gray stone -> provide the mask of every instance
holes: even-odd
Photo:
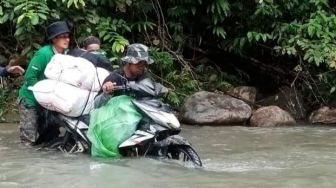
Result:
[[[290,125],[294,125],[297,123],[296,122],[292,116],[286,111],[285,111],[277,106],[265,106],[267,107],[262,107],[253,112],[250,121],[251,126],[266,127],[275,126]]]
[[[194,94],[187,99],[182,107],[180,114],[180,118],[181,122],[189,124],[210,125],[225,125],[244,124],[248,120],[251,115],[252,110],[250,106],[241,100],[232,97],[227,95],[223,95],[205,91],[201,91]]]
[[[258,101],[257,104],[263,106],[270,106],[272,105],[277,106],[284,110],[289,112],[295,119],[300,120],[306,119],[306,115],[307,111],[306,106],[303,101],[303,97],[300,91],[295,89],[296,88],[290,88],[286,86],[284,86],[280,88],[277,94],[263,99]]]
[[[239,99],[242,99],[248,102],[253,103],[255,102],[257,91],[255,87],[247,86],[238,86],[240,87],[236,87],[233,89],[228,91],[228,94],[235,97]]]
[[[322,124],[336,124],[336,109],[326,106],[324,106],[311,113],[310,117],[309,118],[309,122],[315,124],[321,123]]]

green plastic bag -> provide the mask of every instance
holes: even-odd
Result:
[[[92,156],[107,157],[120,157],[118,147],[121,143],[127,139],[135,132],[137,125],[142,118],[142,116],[136,109],[132,102],[131,103],[132,98],[125,95],[120,96],[112,97],[105,105],[91,112],[90,124],[88,132],[88,137],[92,143],[91,152]]]

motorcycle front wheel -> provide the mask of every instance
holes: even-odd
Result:
[[[72,140],[71,142],[67,141],[68,142],[64,143],[64,137],[60,137],[56,139],[51,143],[49,144],[48,148],[54,150],[58,150],[64,153],[73,153],[71,152],[75,146],[75,144]]]
[[[184,145],[173,145],[175,146],[171,146],[168,148],[167,155],[168,159],[177,160],[182,162],[185,163],[191,162],[193,165],[201,167],[202,165],[202,164],[201,160],[198,155],[192,147]]]

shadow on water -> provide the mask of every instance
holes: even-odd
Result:
[[[146,158],[133,158],[111,159],[93,158],[85,154],[71,155],[66,155],[58,152],[41,150],[38,151],[34,148],[28,148],[20,143],[18,138],[17,125],[9,124],[0,124],[0,187],[135,187],[139,188],[145,187],[227,187],[333,187],[336,183],[336,129],[332,127],[311,127],[303,126],[297,127],[275,128],[221,127],[205,127],[183,126],[182,135],[189,139],[202,159],[204,168],[195,168],[174,163]]]

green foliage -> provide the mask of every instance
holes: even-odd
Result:
[[[152,54],[155,60],[154,71],[165,85],[170,88],[168,99],[176,105],[181,104],[185,96],[202,89],[223,91],[240,83],[239,78],[223,72],[217,62],[210,64],[210,60],[199,62],[201,58],[214,54],[229,53],[233,52],[243,57],[257,58],[268,57],[273,60],[280,59],[289,59],[294,64],[290,67],[307,66],[307,71],[317,73],[333,71],[336,67],[336,18],[335,14],[336,6],[333,1],[323,0],[269,0],[247,1],[219,0],[208,1],[200,0],[169,0],[163,1],[131,0],[3,0],[0,3],[0,42],[10,47],[2,51],[18,52],[29,57],[43,44],[46,26],[53,21],[61,19],[67,21],[73,26],[72,31],[77,44],[89,35],[98,35],[102,40],[103,48],[111,58],[117,62],[129,43],[140,42],[152,47]],[[320,79],[324,84],[322,88],[333,91],[334,75],[328,75],[328,79]],[[212,81],[206,80],[210,76],[217,77]],[[275,66],[281,66],[278,61]]]
[[[247,32],[246,37],[250,43],[261,44],[270,48],[273,48],[277,55],[287,55],[299,58],[316,65],[325,64],[332,64],[336,58],[334,39],[335,41],[336,24],[336,18],[331,9],[327,7],[328,3],[324,0],[320,1],[312,1],[304,3],[297,0],[287,4],[287,1],[281,0],[283,1],[263,1],[258,5],[256,10],[251,18],[261,20],[265,23],[261,28],[259,23],[252,25]],[[236,42],[233,46],[239,51],[243,50],[246,44],[242,45]],[[287,12],[290,12],[294,15],[288,15]],[[276,19],[278,21],[272,21]]]
[[[131,28],[133,29],[136,28],[138,32],[145,32],[151,30],[153,30],[155,25],[153,22],[147,21],[138,21],[140,22],[135,22],[137,23],[132,24]]]
[[[203,88],[209,91],[216,91],[225,92],[234,87],[234,85],[240,85],[244,84],[237,76],[233,75],[220,71],[214,67],[210,66],[206,64],[201,64],[196,67],[195,71],[197,75],[201,75],[199,77],[200,83],[202,87]]]
[[[43,24],[47,19],[47,15],[49,14],[49,9],[46,3],[46,1],[32,0],[31,1],[21,0],[14,1],[10,0],[11,1],[4,1],[0,2],[0,24],[4,24],[9,23],[9,27],[7,27],[7,34],[15,33],[9,37],[14,37],[20,42],[17,44],[23,48],[21,54],[26,55],[32,51],[34,47],[39,47],[39,42],[36,42],[35,39],[40,34],[36,32],[36,28],[39,24]],[[15,28],[11,27],[11,25],[15,25]]]
[[[122,52],[124,52],[125,46],[129,44],[129,41],[120,34],[118,33],[123,33],[132,31],[125,21],[121,19],[101,18],[101,19],[96,28],[96,31],[99,33],[99,37],[104,41],[110,44],[112,44],[111,48],[112,54],[116,54]]]
[[[168,85],[166,82],[165,86],[166,84],[170,89],[167,98],[169,102],[176,106],[179,106],[184,101],[185,97],[195,92],[199,89],[199,81],[195,79],[190,79],[194,77],[193,76],[189,70],[187,69],[189,68],[184,68],[180,71],[172,71],[167,74],[164,78],[169,81]]]
[[[226,35],[226,33],[223,27],[220,25],[218,24],[221,24],[229,14],[230,12],[229,4],[227,0],[215,0],[207,6],[207,13],[211,15],[212,23],[213,24],[209,27],[212,27],[212,33],[218,37],[225,39]]]
[[[336,19],[335,15],[328,13],[324,11],[318,11],[311,14],[304,22],[300,23],[282,24],[281,30],[287,35],[278,36],[274,36],[284,45],[275,47],[276,51],[284,55],[285,54],[303,57],[303,61],[304,60],[315,65],[326,64],[333,66],[333,63],[336,58],[335,47],[336,47],[334,43],[335,37],[336,27],[335,23]]]
[[[290,58],[293,63],[293,68],[296,65],[303,65],[308,68],[304,74],[298,74],[299,78],[311,83],[305,83],[299,87],[310,92],[313,89],[322,96],[327,98],[330,91],[334,92],[334,86],[336,78],[333,74],[320,73],[321,77],[311,77],[315,80],[307,80],[306,74],[315,74],[319,72],[332,72],[336,67],[336,48],[335,44],[336,34],[336,29],[335,4],[327,0],[313,0],[309,1],[297,0],[282,0],[278,1],[268,0],[263,0],[256,3],[244,12],[233,14],[238,23],[242,25],[242,29],[237,32],[236,27],[226,29],[227,33],[232,34],[232,43],[226,43],[225,50],[228,49],[243,56],[254,57],[262,56],[266,53],[271,55],[275,58]],[[234,5],[237,5],[245,7],[248,3],[233,4],[232,9],[240,9]],[[314,88],[308,88],[313,85],[317,86]]]
[[[176,106],[180,105],[183,101],[186,95],[191,93],[195,91],[195,87],[196,89],[198,84],[196,80],[191,80],[189,73],[184,67],[182,71],[177,71],[177,67],[178,68],[174,62],[174,57],[170,53],[163,51],[158,48],[150,48],[150,54],[154,61],[154,65],[151,65],[151,69],[155,72],[161,75],[156,75],[155,79],[168,87],[169,91],[167,95],[168,102]]]
[[[74,7],[77,8],[77,9],[81,7],[84,7],[85,5],[85,4],[84,0],[62,0],[62,3],[66,3],[68,9],[69,8],[72,6],[76,6]]]

